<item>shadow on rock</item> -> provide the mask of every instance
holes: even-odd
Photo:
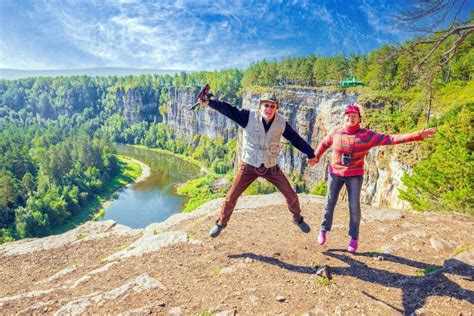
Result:
[[[290,271],[309,274],[315,274],[318,270],[318,266],[302,266],[289,264],[284,262],[279,259],[272,257],[259,255],[252,253],[241,253],[243,254],[231,255],[227,256],[232,259],[236,259],[247,258],[258,261],[265,262],[263,263],[271,264]]]
[[[422,308],[426,302],[427,298],[431,296],[444,296],[467,301],[474,305],[474,291],[461,288],[458,284],[446,277],[445,273],[453,274],[462,276],[469,280],[473,280],[474,274],[473,266],[460,262],[442,267],[415,261],[389,254],[384,254],[383,259],[389,261],[417,268],[424,272],[424,276],[411,276],[370,267],[366,264],[354,258],[357,257],[373,257],[373,253],[359,253],[348,256],[347,251],[340,249],[330,249],[323,254],[337,259],[349,265],[349,267],[331,267],[332,275],[339,275],[350,276],[365,281],[389,287],[401,289],[403,294],[402,300],[403,306],[403,311],[363,291],[363,294],[388,306],[400,312],[408,315],[412,314],[418,309]]]

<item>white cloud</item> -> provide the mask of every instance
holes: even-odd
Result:
[[[292,50],[286,49],[276,52],[272,50],[270,40],[279,39],[272,36],[260,40],[258,45],[247,44],[247,40],[259,36],[266,36],[266,32],[251,23],[272,20],[268,6],[262,5],[253,11],[240,4],[196,2],[174,2],[154,3],[131,1],[107,2],[107,11],[101,6],[89,8],[86,13],[74,2],[64,2],[58,3],[44,2],[44,6],[37,5],[36,10],[47,14],[63,31],[62,37],[84,53],[92,55],[102,60],[105,65],[139,67],[189,69],[245,67],[256,59],[272,57],[278,58],[292,54]],[[215,18],[202,19],[207,13],[220,16]],[[216,5],[220,10],[214,11]],[[243,20],[250,21],[247,25]]]
[[[172,1],[168,0],[153,1],[137,0],[38,0],[33,2],[33,7],[24,11],[29,18],[32,31],[27,34],[18,34],[18,42],[31,42],[31,48],[24,50],[22,45],[11,40],[6,42],[9,49],[1,48],[0,55],[3,65],[48,66],[45,68],[110,66],[196,70],[201,69],[215,69],[236,67],[245,68],[254,60],[280,58],[312,53],[328,55],[344,52],[366,52],[378,42],[387,42],[387,36],[397,33],[386,24],[379,6],[373,9],[365,0],[351,5],[357,12],[357,19],[323,2],[309,1],[278,1],[263,0],[256,3],[240,0],[235,1],[215,0]],[[360,19],[365,20],[376,31],[374,36],[360,27]]]
[[[401,35],[400,30],[394,26],[394,22],[390,15],[387,14],[388,8],[384,6],[376,7],[370,4],[365,0],[363,0],[361,5],[359,7],[362,12],[367,16],[367,21],[370,26],[374,29],[376,33],[386,35],[388,34],[397,36]]]

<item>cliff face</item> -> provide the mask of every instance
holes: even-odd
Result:
[[[153,97],[147,97],[146,93],[139,89],[135,89],[133,88],[126,91],[123,89],[117,89],[115,94],[116,106],[120,109],[121,113],[126,119],[129,123],[135,123],[139,122],[143,120],[151,121],[155,121],[159,119],[158,106],[158,101]]]
[[[280,107],[279,111],[299,134],[315,148],[327,133],[334,127],[342,125],[344,107],[350,103],[357,102],[358,96],[353,93],[308,89],[287,89],[279,88],[274,90],[280,101]],[[217,112],[206,107],[202,107],[195,111],[188,110],[196,99],[196,91],[189,89],[171,89],[166,113],[163,118],[166,124],[187,140],[196,135],[206,134],[212,138],[220,136],[227,140],[237,136],[241,139],[241,132],[239,133],[236,124]],[[362,193],[362,202],[378,206],[391,206],[395,208],[406,208],[408,204],[398,199],[398,189],[402,187],[400,178],[404,172],[410,168],[399,161],[396,148],[384,147],[371,149],[366,160],[366,170]],[[300,152],[284,139],[278,163],[287,174],[293,173],[303,175],[305,181],[310,188],[317,182],[327,180],[327,167],[329,162],[331,149],[326,153],[315,167],[308,168],[306,156]],[[257,109],[260,93],[245,91],[243,95],[243,107]]]
[[[189,139],[196,135],[200,135],[205,134],[212,138],[221,137],[227,140],[236,136],[237,128],[235,123],[226,117],[207,107],[201,106],[193,111],[189,109],[196,101],[197,92],[192,89],[179,89],[171,88],[169,95],[169,102],[166,106],[166,110],[163,119],[167,126],[173,129],[186,139]]]

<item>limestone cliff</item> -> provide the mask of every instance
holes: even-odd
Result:
[[[169,99],[163,119],[167,126],[174,130],[183,137],[189,140],[195,135],[205,134],[212,138],[223,137],[225,141],[236,136],[237,129],[236,125],[229,119],[215,111],[209,108],[202,106],[193,111],[189,109],[196,101],[197,90],[188,88],[182,89],[171,88],[169,94]]]
[[[130,123],[136,123],[143,120],[150,121],[157,121],[160,119],[160,115],[158,111],[158,101],[155,95],[156,94],[150,95],[150,91],[142,90],[138,88],[132,88],[125,90],[122,88],[118,88],[115,93],[115,105],[125,119]]]

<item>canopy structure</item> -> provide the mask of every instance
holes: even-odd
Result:
[[[364,84],[353,76],[349,76],[346,80],[341,81],[340,84],[343,87],[347,87],[360,86],[364,85]]]

